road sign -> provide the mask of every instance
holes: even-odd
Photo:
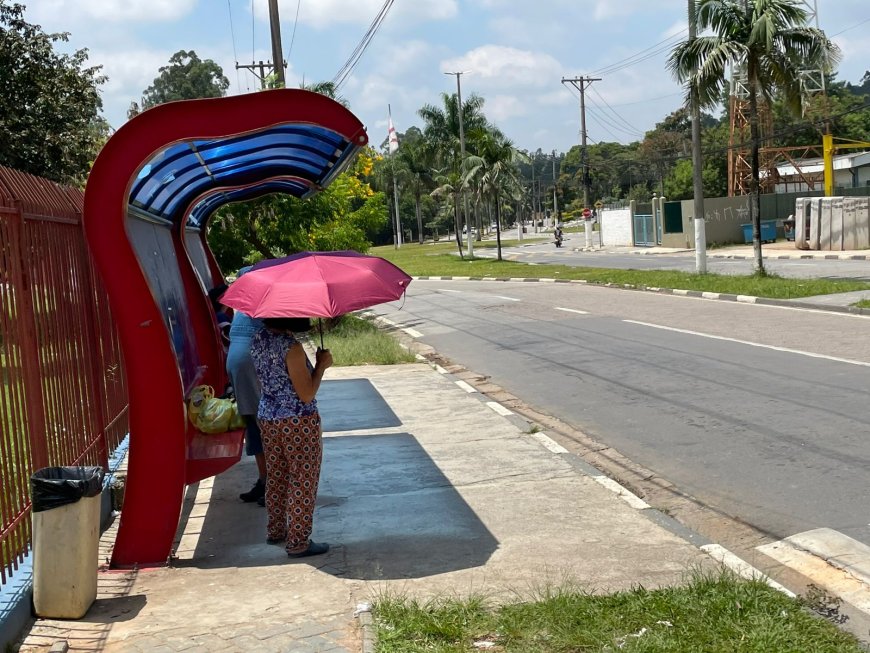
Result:
[[[592,215],[592,210],[588,208],[584,208],[583,213],[583,217],[589,219]]]
[[[595,207],[600,209],[601,208],[604,206],[603,202],[599,200],[595,203]]]

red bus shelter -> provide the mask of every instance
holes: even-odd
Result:
[[[214,211],[223,205],[278,191],[304,199],[327,186],[368,142],[364,127],[346,107],[324,96],[301,90],[281,89],[233,97],[168,103],[148,110],[129,121],[111,137],[94,163],[85,192],[83,221],[88,244],[103,279],[120,336],[129,393],[129,459],[125,496],[112,562],[117,567],[160,565],[167,561],[179,520],[185,486],[224,471],[240,459],[243,431],[207,436],[190,425],[186,413],[186,398],[193,387],[205,383],[222,390],[226,382],[223,351],[207,291],[225,280],[206,241],[206,229]]]

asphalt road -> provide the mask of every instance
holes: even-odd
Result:
[[[664,477],[700,501],[777,538],[827,526],[870,546],[870,490],[866,481],[870,460],[870,414],[866,408],[870,385],[870,317],[686,298],[571,284],[414,281],[402,310],[383,305],[376,312],[421,334],[420,340],[454,361],[483,374],[524,401],[575,426]]]
[[[581,252],[573,249],[585,246],[584,234],[570,233],[562,248],[556,248],[552,242],[546,241],[541,243],[503,249],[503,255],[513,260],[531,263],[552,263],[575,266],[618,269],[695,271],[695,252],[665,254],[643,255],[602,251]],[[817,278],[870,280],[870,261],[809,259],[778,260],[773,257],[764,260],[767,271],[789,278]],[[753,261],[710,257],[708,259],[708,271],[719,274],[744,275],[753,273]],[[495,249],[477,248],[474,255],[485,257],[496,257]],[[771,250],[770,254],[777,255],[783,252]]]

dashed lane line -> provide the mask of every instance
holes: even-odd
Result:
[[[567,308],[561,307],[555,307],[555,310],[582,315],[587,315],[590,313],[587,311]]]
[[[866,362],[820,354],[799,350],[753,342],[683,329],[661,325],[632,320],[621,320],[625,323],[638,325],[656,329],[668,331],[723,341],[782,352],[800,355],[808,357],[861,366],[870,367],[870,363]]]

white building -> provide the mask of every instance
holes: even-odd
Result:
[[[813,190],[806,180],[814,181],[814,190],[824,190],[824,163],[822,158],[797,159],[794,164],[787,162],[776,165],[778,175],[775,189],[775,193],[789,193]],[[870,186],[870,152],[855,152],[835,155],[833,159],[834,177],[834,188],[854,188],[864,186]]]

